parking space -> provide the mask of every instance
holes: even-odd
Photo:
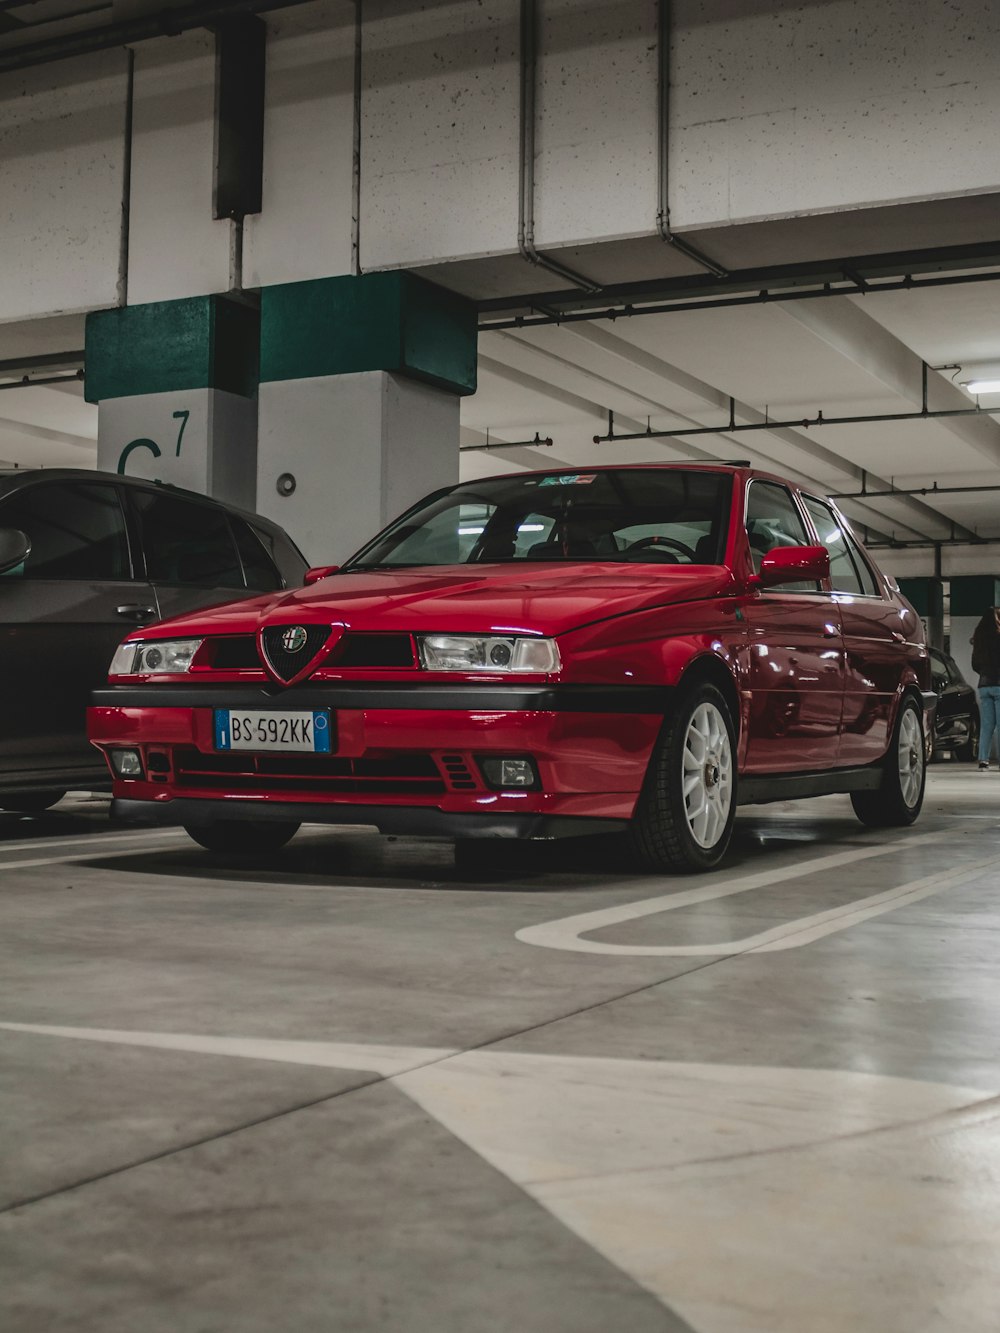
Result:
[[[273,857],[209,859],[180,832],[111,829],[101,799],[69,798],[47,815],[0,825],[0,1043],[3,1252],[13,1259],[0,1294],[9,1330],[273,1330],[294,1301],[296,1330],[689,1330],[711,1333],[992,1329],[996,1244],[1000,1237],[996,946],[1000,933],[1000,779],[955,765],[932,769],[923,819],[914,831],[878,833],[860,827],[845,797],[744,809],[726,869],[696,879],[635,875],[614,843],[562,845],[499,859],[473,878],[458,872],[450,845],[310,827]]]

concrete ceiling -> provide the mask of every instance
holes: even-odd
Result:
[[[481,334],[479,391],[462,402],[462,444],[518,440],[552,436],[554,447],[462,453],[462,475],[475,476],[522,467],[684,459],[688,457],[745,458],[828,491],[857,491],[862,469],[869,474],[868,486],[991,485],[1000,481],[1000,418],[894,421],[639,441],[593,444],[593,435],[607,432],[607,411],[614,411],[616,432],[725,423],[732,394],[738,421],[783,418],[905,412],[920,409],[920,361],[960,368],[930,374],[930,406],[974,405],[956,383],[992,366],[1000,372],[1000,281],[953,286],[666,314]],[[28,466],[96,466],[97,411],[83,400],[82,384],[72,382],[42,387],[0,387],[0,461]],[[1000,513],[993,492],[900,501],[883,498],[844,506],[871,533],[907,539],[948,537],[953,520],[960,535],[1000,536]],[[83,318],[72,316],[25,324],[0,324],[0,362],[78,351],[83,345]],[[1000,394],[981,403],[1000,409]],[[61,373],[49,365],[36,375]]]

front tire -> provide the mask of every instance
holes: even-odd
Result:
[[[877,790],[851,793],[851,800],[855,813],[861,822],[870,827],[898,827],[911,825],[919,815],[923,802],[926,779],[926,749],[924,741],[922,711],[913,698],[905,698],[900,708],[884,764],[882,786]]]
[[[665,720],[629,830],[630,843],[641,865],[653,871],[691,872],[710,870],[723,859],[731,838],[736,808],[736,739],[733,721],[726,701],[718,689],[706,682],[681,695],[675,713]]]
[[[184,824],[185,830],[194,841],[210,852],[232,854],[257,854],[275,851],[286,845],[299,829],[300,824],[295,822],[254,823],[238,821],[220,821],[204,824]]]

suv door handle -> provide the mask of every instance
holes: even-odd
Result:
[[[155,608],[138,604],[123,604],[116,607],[116,614],[124,618],[134,621],[139,622],[156,615]]]

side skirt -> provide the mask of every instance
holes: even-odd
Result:
[[[883,783],[883,769],[880,765],[809,773],[775,774],[742,777],[737,786],[738,805],[756,804],[834,794],[878,790]]]

